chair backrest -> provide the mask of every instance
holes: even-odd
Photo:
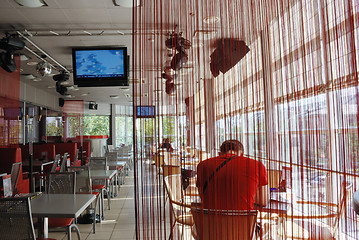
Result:
[[[33,225],[30,205],[30,201],[28,197],[21,197],[17,198],[0,198],[0,233],[1,239],[13,240],[24,239],[36,239]]]
[[[200,206],[199,207],[196,203],[192,203],[191,210],[195,224],[197,239],[204,240],[220,240],[224,239],[229,240],[251,240],[255,238],[255,232],[257,215],[257,211],[253,210],[226,210],[204,209]]]
[[[163,177],[166,177],[170,175],[176,175],[181,174],[181,166],[167,165],[163,164],[165,165],[162,165],[163,169]]]
[[[106,156],[107,160],[107,161],[111,162],[115,162],[117,161],[118,153],[116,152],[107,152],[105,156]]]
[[[12,192],[14,193],[16,192],[16,188],[19,177],[20,171],[21,171],[22,163],[23,162],[15,162],[17,163],[13,163],[11,171],[11,182]]]
[[[49,173],[49,180],[47,193],[50,194],[75,194],[76,182],[76,173],[74,172],[61,172],[59,173]]]
[[[170,175],[164,178],[164,182],[170,201],[176,201],[174,202],[180,201],[183,197],[182,187],[181,174],[176,174],[174,175]]]
[[[334,218],[333,231],[334,235],[335,235],[339,227],[339,223],[340,221],[344,216],[347,210],[348,204],[352,190],[353,184],[344,180],[341,182],[340,197],[337,210],[338,212],[337,216],[338,216],[335,220]]]
[[[278,188],[279,186],[282,174],[282,170],[276,169],[267,169],[268,179],[268,183],[270,188]]]
[[[53,162],[52,169],[51,167],[51,172],[56,172],[56,168],[57,168],[61,157],[60,154],[56,154],[55,157],[55,158]]]
[[[67,163],[68,153],[64,153],[61,163],[60,170],[60,172],[65,172],[66,165]]]
[[[92,191],[92,183],[91,179],[89,166],[71,166],[73,167],[68,167],[68,172],[75,172],[76,174],[76,193],[91,193]]]
[[[107,157],[91,157],[90,159],[90,163],[89,165],[90,169],[95,170],[93,169],[108,170],[108,166],[107,161],[108,163]]]

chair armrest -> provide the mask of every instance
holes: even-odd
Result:
[[[297,200],[296,202],[297,204],[301,204],[314,205],[323,206],[338,207],[338,204],[326,202],[309,201],[302,200]]]

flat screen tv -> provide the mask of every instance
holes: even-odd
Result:
[[[136,117],[139,118],[155,118],[155,106],[137,106],[136,109]]]
[[[73,68],[74,84],[80,87],[88,87],[111,86],[129,86],[128,77],[128,69],[129,64],[126,47],[110,47],[106,48],[72,48]]]

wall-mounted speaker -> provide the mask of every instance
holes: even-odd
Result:
[[[63,98],[59,98],[59,107],[63,107],[64,105],[64,99]]]
[[[89,105],[89,109],[92,110],[97,110],[98,108],[98,104],[97,104],[94,102],[90,102]]]

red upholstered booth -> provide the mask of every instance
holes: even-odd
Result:
[[[12,164],[16,162],[22,162],[21,153],[21,149],[19,148],[0,148],[0,154],[1,158],[0,163],[0,172],[2,172],[10,174],[11,172]],[[21,168],[18,180],[17,187],[17,191],[20,193],[29,193],[29,180],[28,178],[24,178],[22,172],[22,168]]]
[[[45,155],[46,157],[46,159],[49,160],[54,160],[55,158],[55,144],[49,143],[51,144],[34,144],[33,147],[33,158],[34,160],[39,159],[43,159]],[[28,161],[29,157],[29,145],[27,144],[25,145],[20,145],[20,147],[22,151],[22,160],[24,161]]]
[[[76,158],[77,144],[78,143],[55,143],[55,148],[56,154],[60,154],[63,155],[64,153],[68,153],[70,158],[70,163],[72,167],[74,164],[74,162],[76,162],[75,166],[81,166],[81,161]]]

